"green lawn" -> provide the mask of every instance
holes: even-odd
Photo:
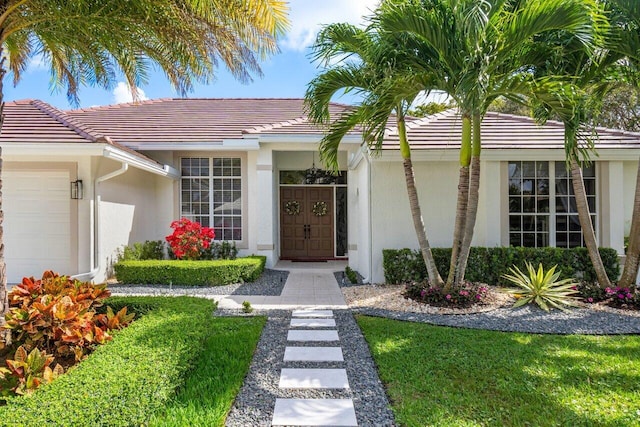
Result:
[[[222,426],[247,373],[255,349],[266,321],[266,317],[251,317],[221,318],[212,318],[202,354],[186,378],[185,385],[159,415],[150,420],[149,425],[154,426]]]
[[[358,322],[367,340],[392,404],[398,423],[405,426],[640,426],[640,336],[568,336],[509,333],[451,328],[362,316],[358,316]]]

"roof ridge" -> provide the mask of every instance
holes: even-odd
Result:
[[[68,110],[70,113],[83,112],[105,110],[109,110],[132,106],[136,106],[150,104],[160,103],[177,99],[175,98],[154,98],[156,99],[151,99],[121,103],[95,106],[76,109]]]
[[[243,134],[255,134],[260,133],[263,131],[271,130],[279,128],[287,127],[308,122],[308,117],[304,116],[300,116],[295,118],[280,122],[251,127],[243,130],[242,131]]]
[[[63,111],[41,100],[33,100],[29,103],[39,110],[84,138],[92,142],[97,142],[102,139],[108,139],[104,135],[97,133],[87,126],[67,114]]]

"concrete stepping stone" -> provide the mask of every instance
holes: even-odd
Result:
[[[358,426],[352,399],[276,399],[272,424],[274,426],[292,425],[299,426]]]
[[[350,389],[347,374],[345,369],[311,368],[282,368],[279,384],[279,388],[284,389]]]
[[[341,347],[285,347],[284,361],[298,361],[319,362],[340,361],[344,361],[343,355]]]
[[[292,318],[290,323],[290,327],[335,327],[336,325],[335,319],[329,318],[316,318],[318,319],[310,318]]]
[[[339,341],[338,333],[337,330],[288,330],[287,341]]]
[[[324,317],[328,318],[329,317],[333,317],[333,310],[319,310],[303,309],[298,310],[294,310],[292,316],[295,317],[314,317],[319,318]]]

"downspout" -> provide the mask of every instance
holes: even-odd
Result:
[[[125,173],[129,167],[128,163],[122,162],[120,168],[112,172],[106,174],[95,179],[93,189],[93,211],[91,217],[91,223],[90,227],[92,231],[90,240],[91,254],[91,258],[90,262],[91,268],[90,272],[80,273],[70,277],[74,279],[88,281],[94,278],[100,269],[100,247],[99,243],[100,219],[100,212],[99,207],[101,199],[98,189],[100,183],[109,180]]]
[[[371,185],[372,175],[372,165],[371,160],[369,156],[369,150],[362,147],[363,156],[367,163],[367,184],[368,204],[367,208],[368,224],[368,233],[369,243],[368,254],[369,260],[368,277],[363,279],[364,283],[372,283],[373,273],[373,245],[372,222],[372,203],[371,199],[372,193]]]

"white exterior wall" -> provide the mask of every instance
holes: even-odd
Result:
[[[623,164],[623,176],[624,198],[624,236],[628,236],[630,232],[632,213],[637,179],[638,169],[638,161],[625,161]]]
[[[97,189],[100,199],[98,208],[99,228],[98,242],[99,246],[99,270],[93,281],[99,282],[105,280],[110,272],[110,267],[116,260],[117,251],[126,245],[147,240],[164,240],[165,236],[171,231],[169,227],[170,222],[164,222],[166,214],[159,215],[163,199],[158,197],[158,186],[161,181],[171,182],[171,179],[162,177],[130,167],[125,173],[99,184]],[[120,165],[116,162],[104,161],[99,170],[97,177],[118,169]],[[167,182],[162,182],[163,189],[167,190]],[[159,223],[162,217],[163,224]]]
[[[348,175],[348,255],[349,266],[363,275],[366,280],[370,280],[371,276],[371,267],[370,249],[371,245],[370,222],[370,190],[369,179],[370,165],[368,159],[363,157],[354,168],[349,170]]]
[[[371,180],[372,198],[372,283],[384,283],[382,249],[419,248],[411,215],[403,168],[401,162],[374,161]],[[455,217],[458,176],[457,162],[445,161],[413,161],[417,190],[428,240],[432,247],[450,247]]]

